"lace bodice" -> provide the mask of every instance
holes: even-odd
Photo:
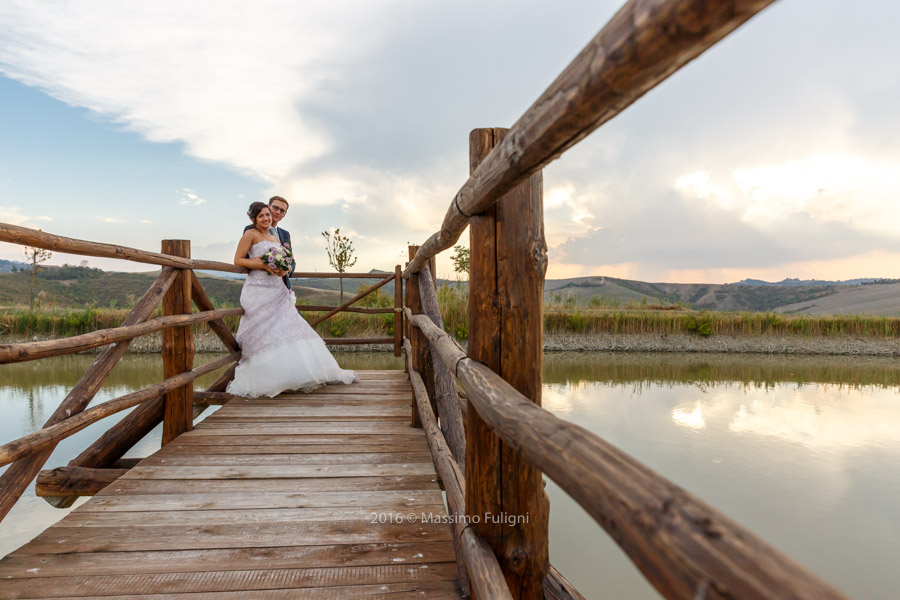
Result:
[[[250,258],[258,258],[271,248],[281,246],[277,241],[263,240],[250,246],[249,254]]]
[[[269,272],[262,269],[252,269],[248,275],[245,285],[251,285],[269,287],[273,287],[280,286],[286,290],[283,282],[281,278],[270,274]],[[252,245],[248,254],[250,258],[259,258],[269,250],[281,246],[277,241],[263,240]]]

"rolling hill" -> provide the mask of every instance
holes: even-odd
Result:
[[[571,303],[586,306],[596,297],[602,306],[622,306],[642,302],[653,305],[679,304],[698,310],[776,312],[795,314],[863,314],[889,316],[900,315],[900,282],[893,280],[855,280],[843,282],[785,280],[777,283],[748,280],[732,284],[700,284],[652,283],[607,277],[582,277],[545,281],[545,302],[549,304]],[[92,303],[101,307],[126,307],[146,291],[158,272],[128,273],[108,272],[86,267],[47,267],[38,274],[36,289],[44,293],[43,306],[76,307]],[[302,304],[335,305],[339,303],[338,281],[334,279],[293,279],[293,287]],[[0,306],[28,305],[30,300],[30,272],[0,273]],[[238,306],[242,281],[198,272],[209,295],[217,306]],[[345,280],[345,300],[355,295],[361,286],[367,287],[389,273],[374,271],[372,279]],[[393,282],[382,287],[383,293],[393,298]],[[467,284],[439,280],[439,284],[451,283],[465,288]]]

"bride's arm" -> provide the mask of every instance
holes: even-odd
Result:
[[[242,237],[238,244],[233,263],[238,266],[244,267],[249,269],[264,270],[274,274],[278,274],[278,272],[271,268],[260,258],[247,258],[250,248],[254,242],[255,236],[253,230],[248,230]]]

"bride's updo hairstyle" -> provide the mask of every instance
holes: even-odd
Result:
[[[262,202],[252,202],[247,213],[247,214],[254,225],[256,225],[256,221],[262,209],[268,208],[268,205]]]

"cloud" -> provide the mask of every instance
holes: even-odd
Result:
[[[192,190],[188,188],[184,188],[179,192],[181,197],[178,204],[185,205],[190,205],[197,206],[203,204],[207,202],[207,200],[200,197]]]
[[[14,225],[26,225],[29,223],[33,223],[36,221],[52,221],[52,218],[45,216],[35,217],[28,215],[22,214],[22,209],[17,206],[0,206],[0,220],[4,223],[10,223]]]
[[[333,77],[335,65],[365,52],[373,31],[380,31],[381,17],[393,3],[344,2],[341,11],[322,5],[276,1],[253,4],[220,2],[212,12],[207,5],[166,0],[149,4],[124,4],[110,0],[93,2],[89,5],[57,4],[49,11],[46,4],[12,0],[0,6],[0,73],[41,89],[59,100],[94,111],[155,142],[181,142],[192,156],[231,165],[273,182],[283,179],[295,166],[325,153],[332,144],[329,133],[317,129],[297,109],[297,103]],[[357,18],[345,19],[347,10]]]
[[[0,72],[157,142],[179,142],[189,156],[225,165],[265,183],[292,202],[285,226],[310,235],[335,226],[359,232],[359,253],[374,266],[396,263],[406,241],[420,243],[435,230],[468,172],[466,136],[473,127],[511,125],[617,9],[620,2],[428,3],[400,0],[374,3],[357,0],[315,4],[270,0],[253,4],[221,1],[214,12],[204,5],[170,0],[140,4],[97,0],[88,4],[48,4],[11,0],[0,5]],[[552,273],[561,260],[572,266],[641,264],[646,274],[679,268],[709,269],[831,259],[895,247],[900,219],[891,194],[898,188],[900,66],[892,59],[900,50],[893,25],[900,17],[900,5],[878,4],[878,22],[850,17],[866,11],[835,0],[794,0],[777,4],[671,78],[545,170],[545,212]],[[170,184],[182,206],[210,206],[210,220],[224,212],[212,186],[187,181]]]

